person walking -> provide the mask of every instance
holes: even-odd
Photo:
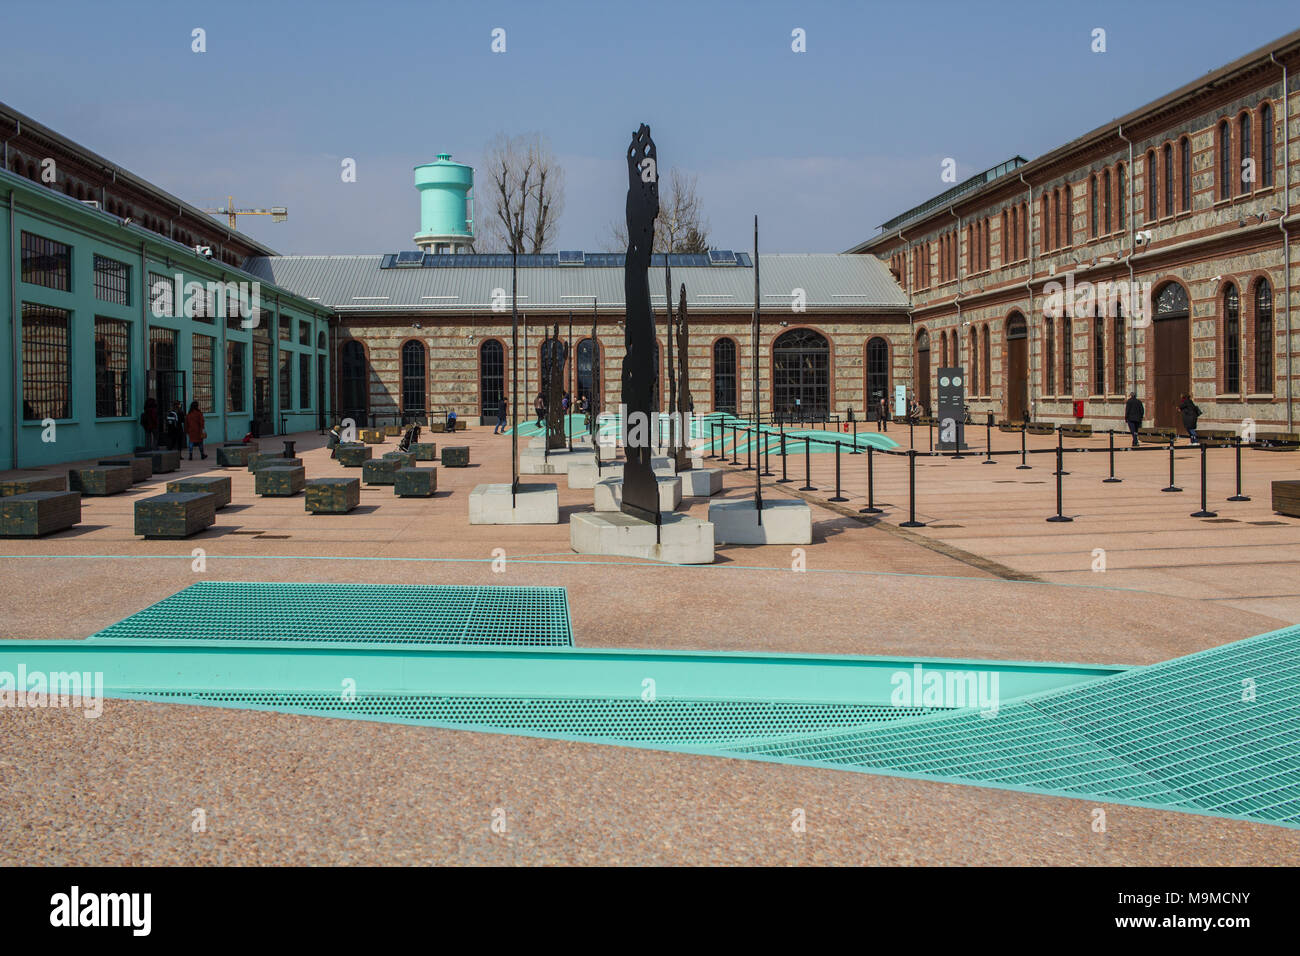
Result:
[[[188,438],[189,452],[189,461],[194,459],[193,451],[196,446],[200,449],[201,459],[207,458],[204,442],[206,438],[205,421],[197,401],[193,401],[185,420],[185,432]]]
[[[164,437],[165,447],[170,450],[180,451],[183,447],[182,443],[183,427],[182,422],[183,416],[182,407],[180,401],[174,401],[167,412],[164,427]]]
[[[1135,392],[1130,392],[1125,406],[1125,421],[1130,433],[1133,447],[1139,447],[1138,431],[1145,414],[1144,405],[1137,397]]]
[[[498,420],[493,434],[504,434],[504,430],[506,426],[508,411],[507,402],[503,394],[498,402],[497,415]]]
[[[1199,441],[1196,428],[1201,411],[1188,394],[1184,393],[1181,397],[1177,408],[1181,413],[1184,427],[1193,445],[1198,445]]]
[[[146,450],[152,451],[158,448],[158,436],[159,426],[158,405],[156,399],[149,397],[146,401],[140,419],[140,423],[145,433],[145,444]]]
[[[883,395],[878,402],[878,431],[882,431],[887,432],[888,428],[889,413],[888,402]]]
[[[543,393],[539,391],[534,403],[534,407],[536,415],[536,424],[541,427],[546,413],[546,402]]]

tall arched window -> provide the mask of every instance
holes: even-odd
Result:
[[[505,395],[505,375],[504,348],[501,342],[495,339],[487,339],[481,345],[479,351],[479,374],[480,414],[495,419],[499,414],[500,401]],[[529,396],[523,396],[524,401],[531,407]]]
[[[1218,167],[1219,193],[1220,199],[1227,199],[1232,197],[1232,157],[1231,128],[1226,119],[1218,124],[1219,150]]]
[[[1093,325],[1093,394],[1100,396],[1105,395],[1105,350],[1106,346],[1105,321],[1100,304],[1097,304]]]
[[[1073,340],[1072,319],[1068,313],[1061,318],[1061,344],[1062,394],[1072,396],[1074,391],[1073,384]]]
[[[342,418],[351,418],[359,428],[368,422],[368,371],[364,348],[357,340],[349,340],[342,347],[340,354],[340,410]]]
[[[1005,215],[1008,228],[1004,228],[1003,237],[1004,246],[1003,253],[1004,261],[1009,262],[1017,261],[1019,257],[1018,244],[1019,236],[1016,206],[1012,206]]]
[[[948,337],[946,332],[940,332],[940,367],[951,367],[948,343]]]
[[[1073,244],[1073,217],[1074,213],[1072,187],[1067,184],[1064,188],[1063,195],[1063,209],[1062,236],[1064,245],[1069,246]]]
[[[589,337],[583,339],[577,347],[576,360],[576,389],[575,402],[586,398],[590,407],[594,407],[594,399],[597,386],[596,376],[600,366],[600,345],[593,339]]]
[[[773,342],[773,410],[778,414],[804,420],[825,420],[830,408],[829,369],[830,348],[826,338],[813,329],[790,329]]]
[[[1112,231],[1111,200],[1111,190],[1112,184],[1110,168],[1103,171],[1102,182],[1102,196],[1103,234],[1107,235]]]
[[[969,387],[968,394],[973,395],[978,394],[978,390],[981,379],[979,373],[979,345],[978,330],[973,326],[969,333],[969,365],[967,378]]]
[[[1149,223],[1158,219],[1158,198],[1159,198],[1157,165],[1155,151],[1148,151],[1146,172],[1148,189],[1146,218]]]
[[[422,343],[413,340],[407,342],[402,346],[401,357],[401,388],[403,420],[425,418],[428,413],[426,401],[426,350]]]
[[[1164,212],[1166,216],[1174,214],[1174,191],[1175,179],[1173,163],[1173,149],[1172,144],[1166,143],[1163,148],[1164,201]]]
[[[1275,349],[1273,330],[1273,303],[1271,286],[1267,279],[1260,279],[1255,288],[1255,336],[1256,358],[1256,392],[1262,394],[1272,393],[1273,388],[1274,353]]]
[[[1251,168],[1254,163],[1251,146],[1251,118],[1249,113],[1242,113],[1239,117],[1238,124],[1239,128],[1240,172],[1240,192],[1244,194],[1249,193],[1253,187],[1255,177],[1254,172]]]
[[[1239,295],[1235,285],[1229,284],[1225,287],[1223,298],[1223,345],[1224,389],[1227,394],[1239,394],[1241,390],[1240,329]]]
[[[1118,395],[1125,393],[1127,347],[1126,332],[1122,305],[1117,304],[1116,313],[1113,324],[1114,334],[1114,376],[1113,393]]]
[[[1117,183],[1116,194],[1118,217],[1118,228],[1123,229],[1127,228],[1127,212],[1128,204],[1126,167],[1122,163],[1117,166]]]
[[[1090,212],[1090,234],[1091,238],[1097,238],[1099,230],[1099,181],[1097,175],[1093,174],[1090,178],[1089,200]]]
[[[1192,176],[1191,151],[1190,140],[1184,136],[1180,141],[1180,209],[1185,212],[1191,210]]]
[[[884,339],[877,336],[868,341],[866,348],[866,418],[876,418],[881,399],[885,399],[888,404],[889,386],[889,369],[888,346]]]
[[[1021,259],[1027,258],[1029,254],[1030,242],[1029,234],[1030,226],[1030,204],[1026,202],[1022,204],[1020,217],[1021,239],[1019,248]]]
[[[982,368],[983,374],[981,394],[987,396],[992,396],[991,381],[991,342],[989,325],[985,323],[982,331],[983,345]]]
[[[1044,362],[1043,379],[1043,391],[1045,395],[1056,395],[1055,354],[1055,319],[1051,317],[1044,317],[1044,345],[1043,358]]]
[[[730,338],[720,338],[713,344],[713,411],[733,414],[737,414],[737,349],[735,341]]]
[[[1041,199],[1040,227],[1041,233],[1041,244],[1044,251],[1051,251],[1053,247],[1051,241],[1051,229],[1052,217],[1050,211],[1050,199],[1048,194],[1044,193]]]
[[[1054,189],[1052,199],[1052,242],[1051,246],[1053,250],[1059,249],[1061,245],[1061,195],[1059,189]]]
[[[1274,143],[1273,112],[1270,104],[1266,102],[1261,105],[1259,113],[1261,129],[1260,146],[1260,154],[1258,160],[1258,179],[1262,188],[1272,187],[1274,180]]]

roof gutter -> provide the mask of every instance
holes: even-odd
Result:
[[[1284,251],[1284,278],[1286,290],[1283,299],[1286,353],[1287,401],[1287,432],[1294,431],[1294,417],[1293,394],[1294,389],[1293,362],[1294,349],[1292,339],[1290,304],[1291,290],[1291,271],[1289,233],[1287,225],[1290,209],[1289,204],[1291,187],[1289,150],[1290,136],[1290,123],[1288,73],[1286,65],[1278,61],[1274,53],[1270,52],[1271,61],[1282,68],[1282,95],[1284,139],[1283,212],[1278,224],[1282,234]]]

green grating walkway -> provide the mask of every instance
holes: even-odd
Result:
[[[561,587],[506,587],[199,582],[91,636],[90,640],[198,640],[384,644],[407,645],[572,646],[572,635],[566,590]]]

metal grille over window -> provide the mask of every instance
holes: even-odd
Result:
[[[71,372],[70,313],[66,310],[25,302],[22,307],[22,369],[23,421],[36,421],[71,418],[70,386]]]
[[[126,417],[132,414],[130,403],[130,347],[131,343],[130,324],[124,321],[100,317],[95,318],[95,356],[96,416],[101,417]]]
[[[71,246],[24,231],[21,235],[21,269],[23,282],[63,291],[69,291],[71,286]]]
[[[129,265],[98,255],[94,255],[94,274],[95,296],[98,300],[120,305],[129,305],[130,269]]]

